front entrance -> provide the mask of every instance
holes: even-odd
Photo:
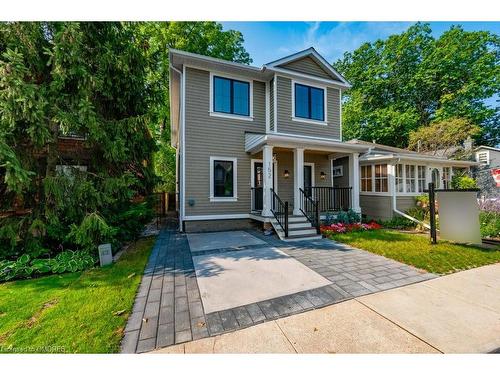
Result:
[[[304,165],[303,178],[304,176],[304,191],[307,196],[311,197],[312,195],[313,179],[313,167],[310,163],[309,165]]]
[[[263,177],[264,170],[262,161],[255,161],[253,164],[253,182],[252,189],[253,211],[262,211],[263,207]],[[275,189],[275,171],[276,167],[275,163],[273,163],[273,189]]]

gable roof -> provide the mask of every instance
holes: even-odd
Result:
[[[352,140],[347,141],[347,143],[358,144],[370,146],[374,149],[379,150],[397,153],[402,154],[422,154],[420,153],[400,148],[376,143],[374,142],[369,142],[361,140],[356,139],[352,139]]]
[[[500,148],[498,148],[487,146],[480,146],[476,147],[475,151],[479,150],[480,149],[484,149],[500,152]]]
[[[304,50],[265,64],[264,64],[263,68],[279,68],[298,60],[308,57],[312,58],[320,67],[334,79],[342,83],[347,86],[351,86],[349,82],[337,71],[312,47]]]

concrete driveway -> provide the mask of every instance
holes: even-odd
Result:
[[[363,296],[319,309],[275,320],[230,333],[160,349],[154,353],[481,353],[498,352],[500,347],[500,263],[411,285]]]

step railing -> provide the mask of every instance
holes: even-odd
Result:
[[[272,188],[271,190],[272,197],[271,201],[272,205],[271,206],[271,210],[276,220],[284,232],[285,239],[288,236],[289,229],[288,226],[288,202],[283,202],[276,192]]]
[[[305,187],[304,192],[306,196],[311,197],[314,201],[318,202],[320,212],[337,211],[347,211],[352,206],[352,187]]]
[[[300,210],[307,219],[311,224],[312,226],[316,228],[317,234],[320,234],[320,209],[319,202],[313,200],[312,196],[306,193],[301,187],[299,190],[300,194]]]

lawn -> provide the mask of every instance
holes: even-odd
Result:
[[[391,230],[375,230],[371,231],[362,231],[339,234],[335,234],[329,238],[375,253],[434,273],[444,274],[494,263],[500,262],[500,248],[494,249],[487,249],[479,247],[456,244],[444,241],[438,241],[438,244],[431,245],[428,236],[404,233]]]
[[[42,353],[53,352],[80,353],[103,353],[118,352],[120,343],[127,318],[132,308],[137,288],[141,280],[141,276],[154,242],[154,238],[145,238],[134,243],[124,255],[113,265],[77,273],[50,276],[0,284],[0,352],[8,352],[25,351]]]

